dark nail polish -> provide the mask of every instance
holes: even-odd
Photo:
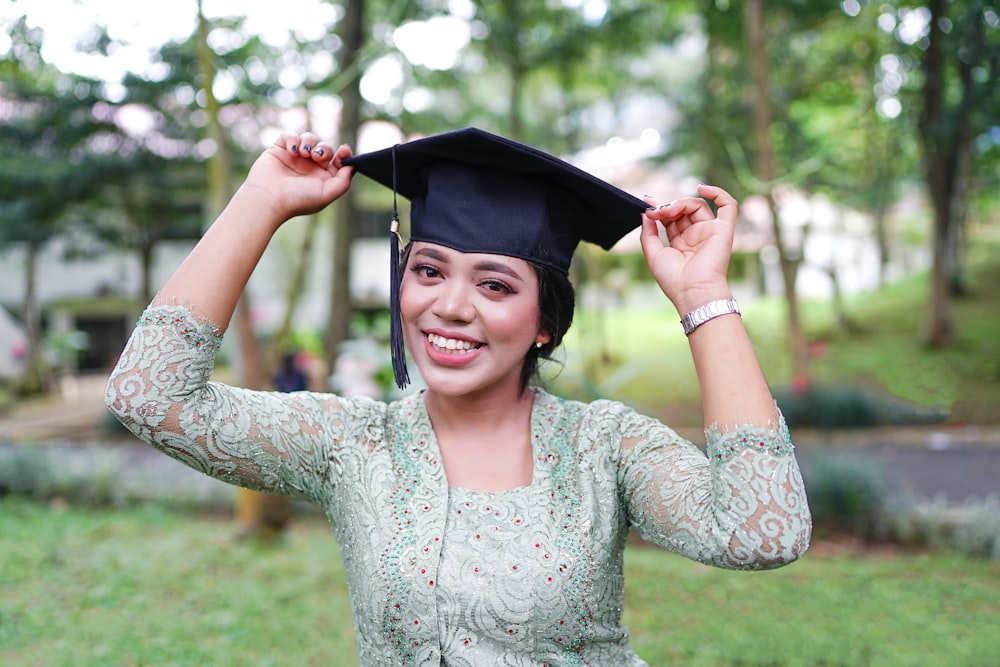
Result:
[[[315,154],[318,156],[322,157],[324,155],[324,151],[322,148],[318,148],[315,150]]]
[[[311,148],[311,145],[307,144],[305,145],[304,145],[302,150],[307,153],[310,152]]]
[[[300,152],[299,151],[299,149],[298,145],[293,145],[291,148],[291,152],[296,153]]]

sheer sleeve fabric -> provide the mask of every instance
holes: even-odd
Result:
[[[773,429],[760,429],[742,426],[727,429],[713,428],[707,429],[707,454],[656,420],[629,411],[623,420],[620,457],[618,467],[619,485],[631,527],[646,540],[693,559],[719,567],[731,569],[770,569],[796,560],[808,547],[811,531],[811,517],[802,480],[787,427],[779,412]]]
[[[351,433],[363,420],[353,421],[350,412],[364,408],[364,401],[352,398],[350,403],[332,395],[305,392],[285,393],[247,390],[209,381],[221,340],[213,323],[199,321],[184,307],[158,306],[149,308],[140,319],[109,380],[104,398],[110,411],[137,437],[185,464],[215,478],[244,487],[315,502],[325,506],[328,499],[331,451],[353,435],[360,438],[364,435]]]

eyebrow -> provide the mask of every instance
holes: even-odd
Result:
[[[486,260],[475,264],[473,268],[477,271],[501,273],[517,280],[523,282],[524,278],[515,270],[506,264],[499,262]],[[418,250],[413,254],[418,256],[422,255],[434,260],[445,263],[449,262],[446,254],[434,248],[425,247]]]

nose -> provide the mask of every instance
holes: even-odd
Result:
[[[447,321],[469,322],[476,316],[470,297],[469,288],[460,281],[454,279],[443,282],[440,286],[440,291],[434,301],[431,310],[437,316]]]

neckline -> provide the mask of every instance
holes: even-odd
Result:
[[[448,483],[447,474],[442,474],[447,490],[479,497],[494,497],[528,491],[537,487],[542,478],[547,476],[547,467],[543,466],[544,457],[539,455],[543,440],[540,435],[543,430],[542,416],[549,401],[550,395],[539,387],[530,387],[526,390],[534,393],[530,416],[530,431],[529,436],[531,443],[532,471],[531,479],[528,484],[492,491],[481,491],[458,485],[453,486]],[[418,406],[421,428],[425,435],[429,449],[442,462],[440,471],[444,472],[443,460],[436,433],[433,428],[421,391],[415,395]]]

